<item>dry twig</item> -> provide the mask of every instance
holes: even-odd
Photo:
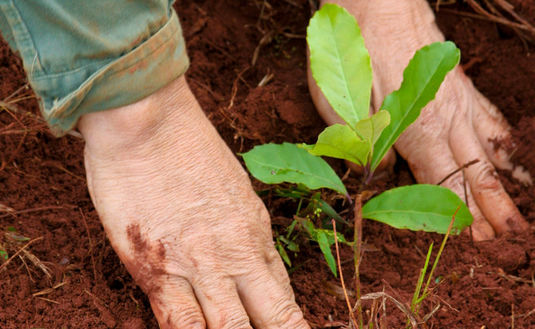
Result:
[[[348,309],[350,318],[355,328],[359,328],[358,324],[357,326],[357,321],[354,314],[354,310],[351,307],[351,303],[347,294],[347,290],[346,288],[341,265],[339,249],[337,235],[336,226],[336,222],[333,218],[331,221],[332,221],[334,236],[335,246],[337,259],[337,263],[340,276],[340,280],[344,294]],[[359,302],[357,299],[357,303]]]
[[[8,264],[16,257],[21,253],[29,246],[35,242],[43,239],[44,237],[42,236],[40,237],[38,237],[31,240],[22,247],[16,252],[7,260],[0,266],[0,272],[1,272],[6,269]]]
[[[377,292],[375,293],[371,293],[361,296],[361,300],[358,300],[353,310],[356,310],[358,306],[360,306],[363,300],[372,300],[381,298],[385,298],[393,302],[396,306],[402,312],[406,315],[410,322],[413,328],[414,329],[418,328],[418,322],[414,314],[410,310],[410,309],[401,302],[396,299],[388,294],[384,292]]]
[[[38,292],[32,294],[33,297],[36,297],[45,295],[49,294],[53,292],[57,289],[68,283],[64,281],[53,286],[54,287],[47,288]]]
[[[533,43],[535,40],[535,27],[528,21],[514,11],[514,6],[505,0],[484,0],[486,6],[484,6],[477,0],[464,0],[471,7],[474,12],[467,12],[446,8],[442,8],[443,13],[444,12],[466,17],[488,21],[512,28],[524,43],[527,40]],[[454,4],[454,1],[446,3],[442,1],[437,1],[435,10],[438,11],[438,7],[447,4]],[[508,19],[505,14],[509,15]]]

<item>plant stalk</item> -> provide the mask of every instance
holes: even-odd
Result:
[[[347,292],[347,290],[345,286],[345,283],[342,270],[339,249],[336,227],[336,223],[334,219],[332,219],[332,223],[333,227],[334,237],[336,252],[338,269],[340,276],[340,280],[344,294],[348,309],[350,318],[352,322],[354,327],[357,328],[357,322],[354,315]]]
[[[355,273],[355,291],[357,302],[357,315],[359,323],[359,328],[363,328],[363,320],[362,307],[360,302],[361,296],[361,292],[360,271],[360,267],[362,248],[362,193],[357,193],[355,198],[354,213],[354,243],[353,250]]]
[[[445,246],[450,234],[454,224],[456,217],[457,214],[460,209],[460,205],[453,215],[446,233],[440,247],[428,277],[426,284],[423,291],[422,298],[426,298],[428,294],[431,281],[435,270],[437,266]]]

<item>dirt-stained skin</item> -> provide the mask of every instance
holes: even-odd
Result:
[[[139,223],[134,223],[127,226],[127,237],[131,244],[133,252],[129,257],[121,257],[128,270],[132,275],[136,283],[149,295],[160,290],[160,286],[158,283],[159,278],[165,275],[166,248],[162,241],[157,241],[155,245],[149,241],[146,235],[142,233]]]

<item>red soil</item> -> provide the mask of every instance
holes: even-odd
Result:
[[[89,197],[85,183],[81,139],[71,136],[59,139],[51,137],[42,121],[30,113],[38,113],[37,104],[30,90],[22,90],[16,97],[31,96],[17,103],[18,115],[0,111],[0,241],[11,256],[27,242],[17,241],[18,235],[36,239],[26,250],[41,261],[41,269],[24,251],[0,271],[0,328],[157,328],[149,303],[120,262],[107,241]],[[241,152],[263,142],[311,142],[324,126],[309,98],[306,82],[305,42],[303,37],[310,13],[307,0],[290,0],[273,2],[262,10],[262,1],[179,1],[175,5],[182,21],[192,65],[187,75],[189,83],[204,109],[234,152]],[[514,317],[514,328],[535,328],[535,232],[533,228],[517,236],[507,235],[490,242],[472,243],[466,235],[451,238],[436,273],[442,280],[423,308],[423,312],[430,312],[437,303],[441,306],[428,325],[437,328],[510,328]],[[447,38],[456,42],[463,52],[463,64],[470,63],[467,72],[479,89],[503,111],[512,125],[518,148],[513,157],[535,176],[535,88],[535,66],[530,51],[512,31],[490,23],[441,12],[437,19]],[[367,221],[364,226],[366,251],[361,270],[363,293],[384,291],[404,302],[410,300],[428,245],[441,240],[439,235],[401,231]],[[331,286],[339,284],[329,271],[317,246],[303,242],[291,273],[297,300],[313,328],[321,328],[348,320],[347,308]],[[18,59],[3,42],[0,46],[0,101],[5,99],[27,82]],[[521,187],[506,173],[501,173],[501,179],[521,211],[531,224],[535,219],[534,187]],[[274,218],[275,229],[294,215],[296,205],[291,201],[268,197],[264,200]],[[408,184],[413,180],[403,161],[398,161],[395,173],[377,186]],[[388,328],[402,328],[405,323],[403,316],[393,304],[387,303]],[[517,0],[512,2],[520,14],[535,22],[535,2]],[[264,87],[257,87],[260,81],[272,73],[272,78]],[[352,278],[351,263],[344,267],[345,278]],[[352,258],[350,250],[343,249],[342,260]],[[340,174],[346,170],[342,163],[333,161]],[[17,211],[9,213],[2,206],[8,206]],[[256,49],[257,63],[251,64]],[[468,10],[459,5],[456,10]]]

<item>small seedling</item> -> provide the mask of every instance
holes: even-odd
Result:
[[[328,250],[333,242],[333,235],[331,230],[322,228],[329,225],[331,219],[343,224],[348,224],[326,201],[321,198],[321,193],[312,191],[302,184],[286,188],[278,188],[274,190],[276,196],[297,200],[298,204],[293,220],[284,230],[285,234],[275,231],[275,246],[285,263],[292,268],[292,263],[288,253],[292,252],[295,256],[299,251],[298,239],[301,233],[305,232],[309,239],[318,243],[323,250]],[[351,245],[344,239],[343,235],[338,235],[339,242]],[[329,264],[334,264],[334,259],[325,256]]]
[[[419,184],[391,189],[373,198],[362,207],[363,194],[380,162],[404,130],[417,119],[423,109],[435,96],[447,73],[459,63],[461,51],[451,42],[439,42],[428,45],[417,51],[404,71],[401,87],[386,97],[377,113],[369,115],[372,82],[372,70],[370,58],[355,18],[344,9],[336,5],[326,4],[311,18],[307,31],[307,40],[310,52],[310,65],[314,79],[331,106],[345,123],[329,126],[319,135],[315,145],[282,143],[261,145],[242,155],[248,169],[254,177],[265,183],[276,184],[285,182],[301,184],[310,189],[329,188],[351,199],[342,181],[321,156],[325,156],[352,161],[361,166],[364,172],[361,185],[354,199],[354,242],[345,242],[353,246],[356,278],[356,298],[360,300],[359,274],[362,234],[362,218],[376,220],[400,229],[421,230],[429,232],[458,234],[472,223],[473,219],[467,207],[459,197],[447,188],[426,184]],[[321,233],[312,233],[306,228],[312,224],[306,220],[303,224],[314,241],[318,242],[332,272],[337,275],[336,263],[332,254],[331,247],[335,242],[333,230],[321,229]],[[418,291],[414,300],[418,302],[422,296]],[[337,233],[336,238],[342,242],[343,236]],[[450,220],[456,211],[455,220]],[[362,310],[356,310],[360,317]],[[362,328],[362,317],[359,321]]]
[[[326,4],[311,19],[307,32],[312,73],[318,85],[333,108],[347,125],[336,124],[328,127],[318,136],[317,143],[313,145],[284,143],[259,145],[242,155],[248,169],[254,177],[265,183],[276,184],[287,182],[301,184],[310,189],[329,188],[349,198],[349,194],[341,180],[321,156],[327,156],[352,161],[364,167],[364,174],[360,191],[364,190],[382,159],[403,131],[416,120],[424,106],[433,99],[447,73],[459,63],[460,52],[452,42],[433,43],[417,51],[405,70],[401,87],[386,97],[379,111],[369,117],[372,74],[370,59],[358,26],[353,16],[339,6]],[[361,209],[358,205],[360,197],[355,198],[361,217],[376,220],[400,229],[421,230],[446,234],[453,211],[461,205],[452,229],[454,235],[472,223],[472,217],[468,209],[459,197],[447,188],[425,184],[417,184],[392,189],[383,193],[367,202]],[[330,267],[335,274],[336,267]]]

